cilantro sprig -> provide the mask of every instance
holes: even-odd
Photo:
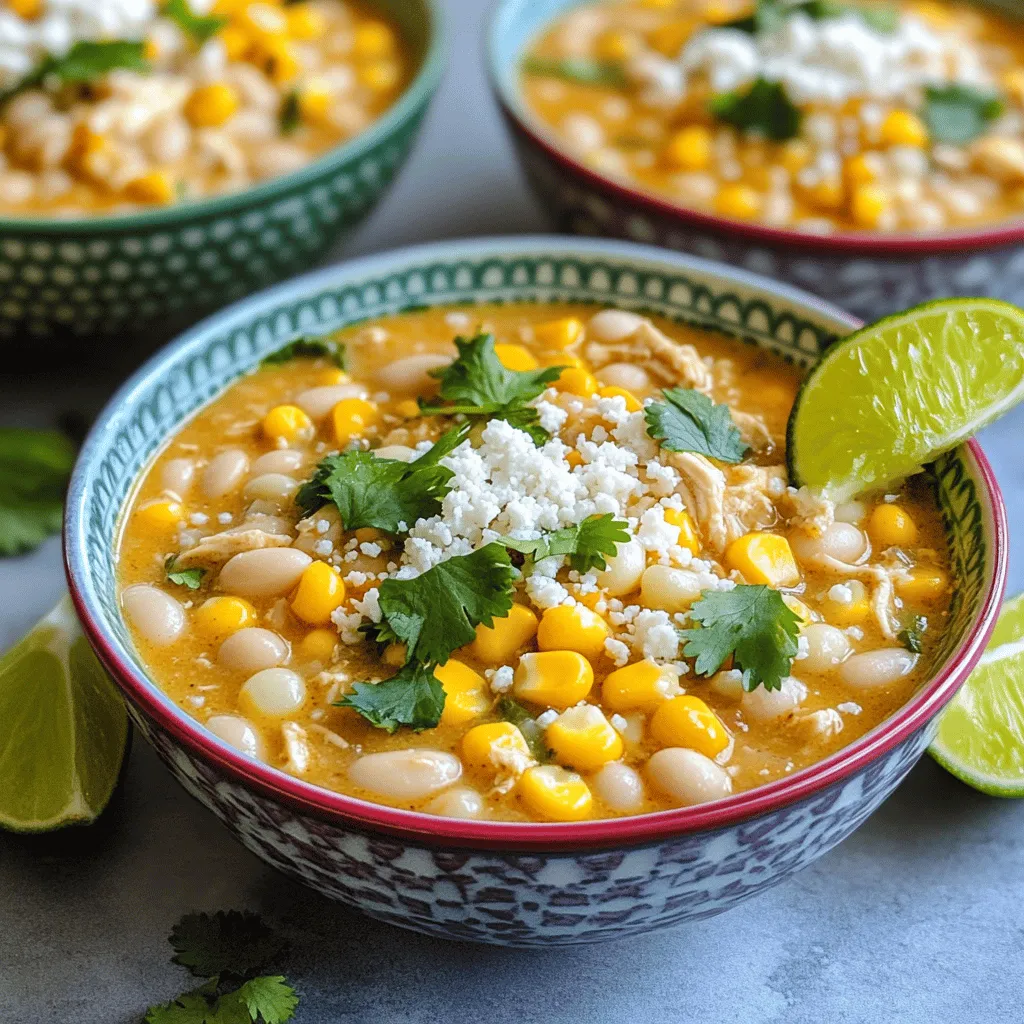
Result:
[[[171,554],[165,561],[165,571],[167,579],[174,584],[186,587],[190,590],[198,590],[201,586],[203,577],[207,574],[207,570],[199,567],[181,568],[177,566],[178,556]]]
[[[263,358],[260,366],[278,365],[300,358],[326,358],[340,369],[346,370],[346,350],[344,345],[330,338],[305,336],[292,341]]]
[[[799,134],[802,117],[800,110],[790,100],[783,84],[763,78],[758,78],[746,90],[723,93],[712,98],[709,105],[711,113],[720,120],[733,125],[744,132],[754,133],[775,141],[784,141],[794,138]]]
[[[7,556],[30,551],[61,527],[64,493],[74,460],[74,446],[61,433],[17,428],[0,428],[0,556]]]
[[[191,36],[197,43],[204,43],[218,32],[228,23],[228,19],[214,15],[197,15],[192,9],[187,0],[167,0],[160,12],[163,16],[175,22],[186,34]]]
[[[378,683],[358,683],[334,705],[353,709],[373,725],[393,734],[402,725],[418,731],[436,726],[444,709],[445,693],[432,668],[416,665],[406,665],[394,676]]]
[[[718,405],[700,391],[673,388],[663,391],[664,402],[649,403],[644,410],[648,434],[669,451],[697,453],[732,465],[743,460],[747,449],[726,405]]]
[[[911,618],[897,634],[897,639],[902,646],[912,653],[917,654],[923,653],[923,637],[928,627],[928,619],[924,616],[916,615]]]
[[[185,915],[172,931],[169,941],[176,953],[171,962],[182,965],[197,977],[206,979],[203,984],[165,1003],[149,1007],[144,1024],[284,1024],[293,1018],[299,999],[282,975],[261,975],[268,965],[283,955],[286,945],[257,915],[249,912],[231,911]]]
[[[537,411],[527,404],[539,396],[560,374],[563,367],[558,366],[526,371],[511,370],[502,365],[495,352],[494,335],[482,334],[470,339],[459,337],[454,340],[459,354],[454,362],[431,372],[440,382],[440,403],[420,399],[421,413],[425,415],[465,415],[471,419],[490,418],[504,419],[516,427],[529,433],[538,444],[547,440],[549,435],[540,425]]]
[[[922,114],[933,141],[953,145],[965,145],[984,133],[991,122],[1002,115],[1004,108],[1003,102],[996,94],[960,84],[928,87],[925,92],[925,103]]]
[[[707,677],[718,671],[729,656],[733,656],[735,667],[743,672],[743,687],[749,692],[762,684],[768,691],[781,688],[782,681],[790,672],[793,659],[798,651],[799,618],[785,603],[779,592],[765,585],[738,585],[732,591],[709,591],[691,607],[690,618],[700,624],[699,628],[680,630],[680,635],[686,642],[683,655],[696,658],[695,672]]]
[[[522,67],[525,74],[533,76],[555,78],[575,84],[590,86],[606,86],[615,88],[624,86],[627,80],[624,68],[619,63],[582,57],[551,58],[535,56],[529,56],[523,62]]]
[[[524,540],[512,538],[501,538],[500,543],[507,548],[528,556],[531,563],[553,556],[569,556],[571,568],[583,574],[593,568],[602,570],[607,567],[606,556],[614,556],[618,545],[629,540],[628,524],[608,513],[590,517],[575,525],[569,526],[547,534],[538,539]],[[528,573],[528,568],[524,567],[524,575]]]
[[[899,24],[900,14],[898,8],[888,5],[864,5],[843,3],[836,0],[789,0],[758,0],[754,10],[750,15],[728,22],[722,26],[754,34],[769,34],[778,30],[790,15],[801,12],[814,20],[822,20],[854,14],[871,28],[880,33],[889,34],[895,31]]]

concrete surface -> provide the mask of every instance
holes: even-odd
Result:
[[[284,969],[302,994],[297,1024],[349,1021],[365,1024],[570,1024],[701,1021],[710,1024],[849,1024],[1017,1021],[1024,1017],[1020,985],[1024,956],[1024,805],[986,798],[958,784],[927,758],[861,831],[807,872],[721,918],[623,943],[574,950],[510,951],[437,942],[368,921],[281,878],[240,848],[209,814],[185,796],[144,746],[136,744],[123,789],[99,826],[38,839],[0,835],[0,1022],[7,1024],[131,1024],[149,1004],[172,997],[188,985],[186,972],[169,964],[166,934],[182,913],[196,909],[256,908],[281,922],[293,945]],[[453,34],[451,67],[412,162],[380,210],[343,252],[357,254],[444,236],[540,230],[545,226],[522,183],[484,83],[479,57],[480,0],[447,0]],[[0,376],[0,422],[45,426],[68,412],[91,416],[132,360],[124,355],[102,371],[79,367],[56,379],[6,368]],[[4,648],[56,600],[64,586],[55,538],[29,557],[0,561],[0,648]],[[984,435],[1015,519],[1024,498],[1019,441],[1023,409]],[[1013,552],[1011,593],[1024,587],[1024,549],[1019,534]]]

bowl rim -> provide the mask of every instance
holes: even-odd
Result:
[[[819,235],[721,216],[677,204],[653,191],[598,172],[587,166],[558,144],[553,135],[526,107],[518,89],[509,87],[498,52],[509,18],[530,0],[495,0],[488,16],[485,37],[485,62],[489,83],[503,113],[513,126],[551,161],[595,189],[603,190],[618,201],[642,208],[647,214],[675,221],[679,224],[747,242],[811,252],[829,252],[888,256],[917,256],[1003,247],[1024,242],[1024,216],[990,226],[923,234],[900,232],[883,235],[845,231]],[[566,8],[585,5],[591,0],[570,0]]]
[[[985,535],[990,538],[989,577],[972,626],[945,666],[891,717],[857,740],[795,774],[711,803],[636,816],[569,823],[524,823],[450,819],[365,801],[313,785],[246,756],[223,742],[171,701],[131,659],[127,651],[105,627],[102,610],[95,607],[86,546],[86,500],[94,480],[93,465],[108,452],[108,435],[116,427],[120,410],[189,349],[201,349],[212,334],[228,335],[233,327],[325,288],[437,259],[472,258],[582,254],[683,273],[712,275],[720,285],[736,285],[791,304],[799,311],[830,319],[837,327],[855,329],[861,322],[821,299],[753,273],[683,254],[628,242],[544,235],[447,240],[397,249],[315,271],[246,298],[197,324],[151,358],[113,395],[94,424],[80,452],[68,490],[64,529],[64,560],[69,589],[86,636],[122,692],[158,730],[166,731],[195,757],[262,796],[337,825],[398,836],[424,845],[547,852],[651,844],[748,820],[809,797],[857,773],[925,726],[956,692],[980,658],[994,628],[1006,582],[1008,557],[1007,514],[995,475],[976,439],[966,443],[984,514]]]
[[[444,70],[448,43],[448,25],[439,0],[419,0],[428,18],[428,34],[418,70],[395,101],[360,133],[332,147],[315,159],[295,170],[240,190],[156,208],[117,214],[68,218],[0,216],[0,238],[10,235],[21,237],[58,234],[78,237],[105,233],[154,229],[230,214],[272,201],[278,197],[308,185],[321,177],[363,157],[406,122],[436,91]]]

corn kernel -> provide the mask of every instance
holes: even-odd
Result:
[[[620,713],[636,711],[652,711],[667,699],[680,693],[677,672],[666,666],[658,665],[651,661],[645,660],[615,670],[606,677],[602,685],[602,702],[611,712]]]
[[[783,601],[786,605],[800,620],[801,625],[808,625],[814,622],[814,616],[809,607],[797,598],[791,595],[787,594],[782,597]]]
[[[346,398],[338,402],[333,408],[331,413],[336,440],[339,445],[346,445],[352,438],[361,436],[370,427],[374,426],[379,420],[379,408],[373,403],[361,398]]]
[[[596,43],[596,53],[599,59],[611,62],[621,62],[627,60],[637,51],[637,40],[628,34],[617,30],[610,30],[601,34]]]
[[[251,44],[251,36],[236,25],[227,24],[217,36],[229,61],[237,61],[243,58]]]
[[[366,21],[357,27],[353,36],[353,54],[360,59],[376,59],[391,54],[395,48],[396,44],[395,35],[389,26],[379,21]]]
[[[578,774],[554,765],[542,765],[529,768],[520,779],[518,793],[525,806],[536,816],[553,821],[577,821],[588,817],[592,806],[592,795],[586,783]]]
[[[195,612],[195,626],[208,639],[222,639],[241,629],[254,625],[257,620],[257,610],[248,602],[235,596],[218,596],[207,599]]]
[[[883,503],[878,505],[872,512],[868,522],[868,533],[874,545],[880,549],[914,544],[918,537],[918,529],[912,518],[906,510],[896,504]]]
[[[652,48],[670,59],[677,58],[683,46],[693,33],[695,28],[693,20],[678,20],[666,23],[651,30],[647,35],[647,41]]]
[[[709,0],[705,7],[704,14],[705,20],[712,25],[721,25],[743,16],[745,12],[738,13],[734,5],[725,0]]]
[[[305,41],[317,40],[323,37],[326,31],[327,25],[326,19],[322,13],[307,3],[300,3],[289,6],[285,12],[287,33],[293,38]]]
[[[627,411],[631,413],[637,412],[643,410],[643,405],[638,398],[625,388],[614,386],[604,386],[599,388],[598,395],[607,398],[620,397],[624,399]]]
[[[568,650],[559,650],[525,654],[521,656],[514,674],[513,691],[517,697],[533,703],[560,709],[569,707],[586,698],[593,685],[593,671],[589,661],[577,652]]]
[[[1024,105],[1024,68],[1018,67],[1014,67],[1006,72],[1003,77],[1002,82],[1005,91],[1019,104]]]
[[[385,650],[382,656],[382,660],[390,666],[398,668],[404,666],[408,657],[407,644],[391,643]]]
[[[493,703],[487,683],[484,677],[460,661],[450,658],[445,664],[435,668],[434,675],[441,682],[445,695],[445,702],[440,721],[442,725],[462,725],[489,711]]]
[[[591,660],[598,658],[603,653],[605,640],[611,635],[610,627],[602,617],[580,605],[563,605],[547,609],[543,612],[537,633],[538,648],[542,651],[574,651]]]
[[[297,100],[299,113],[302,120],[313,124],[323,124],[328,118],[332,104],[332,95],[326,83],[321,80],[313,80],[304,84],[298,93]]]
[[[911,570],[904,578],[897,576],[895,580],[895,588],[900,597],[911,602],[924,603],[935,601],[946,593],[949,587],[949,578],[941,568],[919,566]]]
[[[871,614],[868,590],[860,580],[853,580],[841,585],[848,589],[851,596],[850,600],[837,600],[833,595],[835,587],[830,590],[821,606],[822,613],[826,621],[830,624],[842,627],[861,625],[869,619]]]
[[[508,722],[495,722],[475,726],[468,730],[463,737],[461,745],[461,757],[466,766],[472,769],[518,774],[531,764],[535,763],[525,738],[518,727]]]
[[[327,628],[319,628],[311,631],[298,644],[297,653],[300,661],[314,661],[326,664],[330,662],[338,641],[338,634],[335,630]]]
[[[139,507],[136,514],[152,527],[174,527],[184,519],[185,513],[183,506],[178,502],[168,499],[160,498],[148,502]]]
[[[848,183],[852,186],[874,183],[879,178],[879,168],[877,163],[871,155],[862,153],[848,158],[844,165],[844,175]]]
[[[271,409],[264,418],[262,426],[264,434],[273,441],[284,440],[287,444],[311,439],[314,432],[314,426],[308,415],[299,407],[292,405],[280,405]]]
[[[561,373],[552,386],[558,390],[563,391],[582,397],[591,397],[596,394],[599,386],[597,380],[588,372],[582,369],[570,366]]]
[[[264,71],[274,84],[280,86],[288,84],[296,78],[301,68],[298,60],[290,44],[284,40],[261,43],[257,56],[258,63],[262,66]]]
[[[287,31],[287,20],[285,14],[278,6],[268,3],[255,2],[241,4],[235,13],[241,26],[255,40],[276,42],[282,40]]]
[[[566,709],[545,731],[545,741],[559,764],[581,771],[596,770],[609,761],[616,760],[623,754],[623,742],[621,737],[598,707],[590,704]]]
[[[577,449],[570,449],[565,456],[566,463],[572,468],[582,465],[584,461],[582,454]]]
[[[85,122],[79,122],[73,129],[71,140],[65,158],[65,163],[72,172],[79,173],[93,173],[90,164],[91,158],[109,149],[109,143],[105,136],[92,130]]]
[[[323,386],[333,386],[348,383],[350,379],[349,375],[342,369],[332,367],[321,371],[317,376],[317,384]]]
[[[125,188],[126,197],[138,202],[163,205],[172,202],[175,193],[174,185],[169,175],[165,171],[154,170],[140,176],[129,182]]]
[[[327,625],[331,620],[331,615],[345,600],[345,585],[339,573],[326,563],[321,561],[314,561],[304,570],[291,603],[291,611],[301,620],[311,625]]]
[[[880,127],[880,135],[882,143],[889,146],[898,145],[919,148],[926,146],[928,142],[928,131],[922,120],[913,112],[906,110],[893,110],[888,113]]]
[[[583,322],[574,316],[538,324],[534,329],[534,336],[537,342],[549,348],[563,350],[577,343],[581,338],[585,330]]]
[[[42,8],[42,0],[9,0],[9,8],[19,17],[26,20],[31,20],[36,18],[40,15]]]
[[[649,732],[656,742],[667,747],[683,747],[695,750],[713,759],[728,746],[730,741],[729,735],[723,723],[703,701],[691,695],[680,695],[662,703],[654,713],[649,724]]]
[[[888,191],[878,185],[872,184],[864,184],[856,187],[853,192],[851,199],[851,217],[858,226],[868,229],[877,228],[891,207],[891,200]]]
[[[238,93],[233,87],[225,83],[214,83],[196,88],[188,98],[183,108],[185,116],[196,127],[215,127],[225,124],[236,112],[239,105]]]
[[[145,60],[152,63],[158,60],[161,54],[159,43],[155,37],[149,36],[144,41],[144,45],[143,56]]]
[[[536,359],[524,346],[516,344],[499,344],[494,344],[494,351],[499,361],[507,369],[517,371],[531,371],[537,369],[539,364]]]
[[[662,154],[664,162],[674,168],[689,171],[699,171],[707,169],[711,164],[713,153],[711,132],[705,127],[700,125],[692,125],[677,131],[670,137]]]
[[[383,91],[395,88],[400,80],[400,73],[399,66],[394,61],[381,61],[361,66],[357,72],[357,77],[360,83],[367,88],[377,91]]]
[[[837,210],[842,207],[846,197],[845,186],[839,175],[823,177],[819,182],[807,189],[806,196],[809,202],[823,210]]]
[[[413,399],[407,399],[396,404],[395,409],[395,413],[404,418],[409,418],[418,417],[420,414],[419,404]]]
[[[699,537],[692,519],[686,510],[667,509],[663,515],[666,522],[679,528],[679,534],[676,544],[681,547],[688,549],[693,555],[698,555],[701,549]]]
[[[741,184],[726,184],[720,188],[715,200],[715,211],[722,216],[743,219],[751,219],[757,216],[761,207],[761,199],[757,192],[749,186]]]
[[[565,369],[570,368],[588,371],[588,367],[584,360],[576,355],[563,352],[557,353],[543,353],[538,357],[542,366],[554,366]]]
[[[913,10],[917,15],[930,23],[933,27],[944,29],[952,27],[954,20],[954,10],[937,0],[919,0],[913,6]]]
[[[480,660],[489,664],[500,665],[505,663],[537,634],[538,618],[532,610],[521,604],[514,604],[506,617],[493,620],[493,625],[489,627],[481,624],[476,627],[476,637],[471,646],[472,654]]]
[[[789,542],[779,535],[762,532],[752,532],[738,538],[729,545],[725,552],[724,561],[729,568],[739,571],[750,584],[767,584],[773,587],[794,586],[801,579]]]
[[[810,163],[813,155],[811,150],[807,143],[800,140],[790,140],[783,145],[779,152],[779,163],[792,174],[796,174]]]

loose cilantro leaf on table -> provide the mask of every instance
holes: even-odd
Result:
[[[202,580],[208,571],[203,568],[177,568],[177,555],[170,555],[165,561],[165,571],[168,580],[172,583],[186,587],[190,590],[199,590]]]
[[[922,113],[933,141],[953,145],[965,145],[985,132],[990,122],[1002,115],[1004,104],[997,95],[961,84],[951,84],[939,87],[928,87],[925,92],[925,105]]]
[[[205,42],[227,24],[227,19],[214,15],[197,15],[192,9],[187,0],[167,0],[160,13],[165,17],[175,22],[186,34],[190,35],[199,43]]]
[[[107,41],[79,41],[62,57],[48,56],[35,68],[10,88],[0,93],[0,103],[4,103],[23,91],[40,86],[48,86],[51,82],[58,86],[91,82],[116,69],[121,69],[145,72],[149,70],[150,66],[144,55],[144,42],[111,40]]]
[[[74,449],[70,441],[60,433],[16,428],[0,428],[0,557],[33,550],[50,534],[61,528],[64,492],[74,460]]]
[[[582,57],[552,58],[531,56],[522,61],[523,71],[529,75],[554,78],[580,85],[595,86],[622,87],[627,81],[625,72],[621,64]]]
[[[734,91],[714,96],[710,102],[710,111],[716,117],[744,131],[758,134],[775,141],[784,141],[796,137],[799,133],[802,116],[799,110],[790,100],[782,83],[759,78],[746,91]]]
[[[664,403],[649,403],[644,410],[649,435],[670,451],[695,453],[727,463],[741,462],[747,449],[726,405],[717,405],[700,391],[673,388],[663,391]]]
[[[337,507],[345,530],[373,527],[394,534],[411,527],[418,519],[427,518],[441,512],[441,500],[449,491],[454,472],[439,464],[439,459],[452,452],[467,436],[470,426],[466,424],[442,435],[430,450],[411,462],[381,458],[368,451],[352,451],[327,457],[320,462],[312,478],[298,490],[296,504],[309,516],[330,501]]]
[[[346,369],[346,353],[345,346],[329,338],[313,337],[302,337],[287,344],[264,358],[261,363],[262,366],[283,364],[297,358],[327,358],[340,369]]]
[[[592,516],[576,525],[566,527],[532,540],[504,538],[500,541],[505,547],[528,556],[532,563],[553,556],[569,556],[571,567],[582,574],[593,568],[604,570],[607,565],[605,556],[614,556],[618,544],[629,541],[628,525],[609,513]],[[524,567],[524,575],[529,573]]]
[[[377,683],[357,683],[335,706],[352,708],[375,726],[393,734],[402,725],[417,731],[435,727],[438,723],[445,704],[445,693],[432,668],[415,665],[406,665],[395,676]]]
[[[688,657],[696,657],[695,670],[700,676],[714,675],[731,654],[736,668],[743,672],[743,686],[748,692],[762,684],[767,690],[780,689],[782,680],[790,673],[792,661],[798,650],[799,617],[787,606],[779,592],[765,585],[739,585],[732,590],[707,592],[691,609],[691,618],[702,625],[698,628],[680,630],[681,637],[687,642],[683,652]]]
[[[536,398],[557,378],[564,367],[550,367],[527,371],[510,370],[503,366],[495,352],[493,335],[483,334],[470,339],[456,338],[455,342],[459,355],[454,362],[431,373],[441,382],[440,391],[441,404],[420,399],[421,412],[425,415],[464,415],[474,418],[500,418],[529,433],[538,444],[550,436],[540,427],[536,410],[526,403]]]
[[[172,962],[185,967],[198,977],[209,977],[224,973],[240,977],[251,976],[282,955],[287,946],[257,914],[246,911],[222,911],[214,914],[195,913],[184,916],[172,930],[169,941],[175,952]]]

